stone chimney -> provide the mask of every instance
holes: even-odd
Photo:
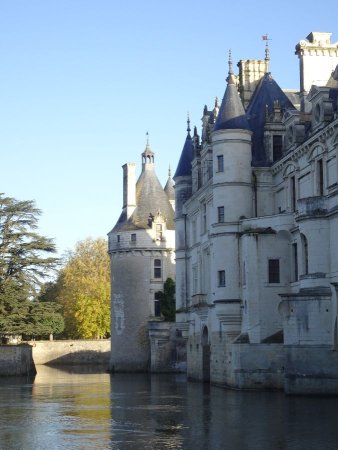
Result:
[[[312,32],[307,36],[306,40],[302,40],[297,44],[295,54],[299,57],[300,73],[301,110],[307,112],[306,96],[310,90],[312,85],[325,86],[338,63],[338,43],[331,43],[331,37],[332,33],[324,32]]]
[[[254,91],[256,87],[259,82],[263,77],[268,70],[268,60],[267,59],[263,60],[240,60],[237,65],[239,68],[239,73],[238,77],[239,81],[239,89],[240,97],[244,106],[245,110],[246,110]]]
[[[135,173],[136,163],[127,163],[122,166],[123,172],[123,210],[126,214],[128,220],[136,208],[136,180]]]

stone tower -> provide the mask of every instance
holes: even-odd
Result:
[[[112,231],[108,234],[109,242],[109,252],[111,263],[111,280],[112,284],[111,305],[111,338],[112,346],[110,367],[111,371],[145,371],[149,369],[150,351],[148,333],[148,321],[160,315],[159,304],[155,294],[163,289],[163,284],[168,277],[175,278],[174,255],[175,240],[174,223],[174,212],[172,204],[172,191],[173,187],[170,175],[166,185],[166,190],[163,189],[155,173],[154,154],[147,143],[146,149],[142,154],[142,171],[135,185],[135,163],[128,163],[123,166],[123,209],[121,215]]]

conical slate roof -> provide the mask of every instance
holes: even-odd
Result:
[[[229,60],[229,75],[227,79],[227,85],[222,101],[217,117],[216,122],[214,126],[214,131],[228,129],[249,129],[249,127],[242,102],[241,101],[237,89],[234,75],[233,75],[231,58]]]
[[[190,133],[190,121],[188,118],[187,136],[182,150],[180,159],[175,173],[174,178],[184,176],[191,176],[192,169],[191,165],[193,157],[193,142]]]
[[[252,166],[266,166],[271,164],[268,159],[265,153],[264,142],[264,129],[266,118],[266,113],[271,114],[274,110],[274,106],[277,101],[282,111],[289,109],[296,109],[289,99],[279,86],[273,79],[270,73],[266,73],[257,86],[248,106],[247,111],[247,115],[250,128],[253,133],[252,140]]]
[[[168,179],[164,188],[164,191],[167,195],[169,200],[175,200],[174,182],[173,181],[171,177],[171,172],[169,168],[169,172]]]
[[[167,229],[174,230],[174,212],[169,200],[168,196],[162,187],[156,175],[154,168],[154,164],[144,164],[142,172],[136,184],[136,207],[131,217],[127,220],[125,212],[122,213],[113,230],[116,231],[124,231],[142,229],[149,229],[149,216],[155,216],[159,211],[166,220]]]

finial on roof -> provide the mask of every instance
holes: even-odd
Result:
[[[233,74],[233,70],[232,57],[232,52],[230,48],[229,51],[229,56],[228,60],[229,70],[229,75],[232,74]]]
[[[262,36],[262,40],[265,41],[266,41],[265,50],[265,57],[266,65],[267,67],[266,72],[268,72],[268,67],[270,59],[270,54],[269,43],[268,43],[270,39],[269,38],[267,32],[266,34]]]
[[[218,96],[216,96],[215,101],[215,108],[219,108],[220,104],[219,106],[219,101]]]
[[[187,131],[190,136],[190,130],[191,132],[190,126],[190,122],[189,111],[187,114]]]
[[[146,134],[146,140],[147,138],[146,143],[146,148],[149,148],[149,131],[147,131]]]
[[[169,163],[168,173],[168,177],[171,178],[171,168]]]
[[[233,71],[232,54],[231,49],[229,49],[229,56],[228,63],[229,67],[228,76],[226,80],[228,83],[229,84],[236,84],[235,79],[234,73]]]

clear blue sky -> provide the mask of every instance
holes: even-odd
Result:
[[[147,129],[150,134],[150,145],[155,154],[156,170],[161,183],[165,184],[169,165],[175,170],[186,134],[186,115],[190,112],[191,124],[199,127],[204,104],[212,107],[216,95],[222,98],[224,92],[228,51],[231,47],[234,60],[264,58],[264,44],[260,37],[267,32],[270,38],[272,75],[283,88],[299,88],[298,60],[294,53],[294,45],[313,31],[332,31],[334,42],[338,41],[337,0],[328,0],[323,5],[302,1],[253,1],[231,2],[216,0],[212,2],[184,0],[161,1],[69,0],[0,0],[0,138],[1,160],[0,192],[21,199],[34,199],[43,213],[40,222],[40,232],[55,239],[60,254],[74,247],[76,242],[89,236],[102,238],[114,226],[122,208],[122,165],[126,162],[136,162],[140,170],[140,155],[145,147]]]

